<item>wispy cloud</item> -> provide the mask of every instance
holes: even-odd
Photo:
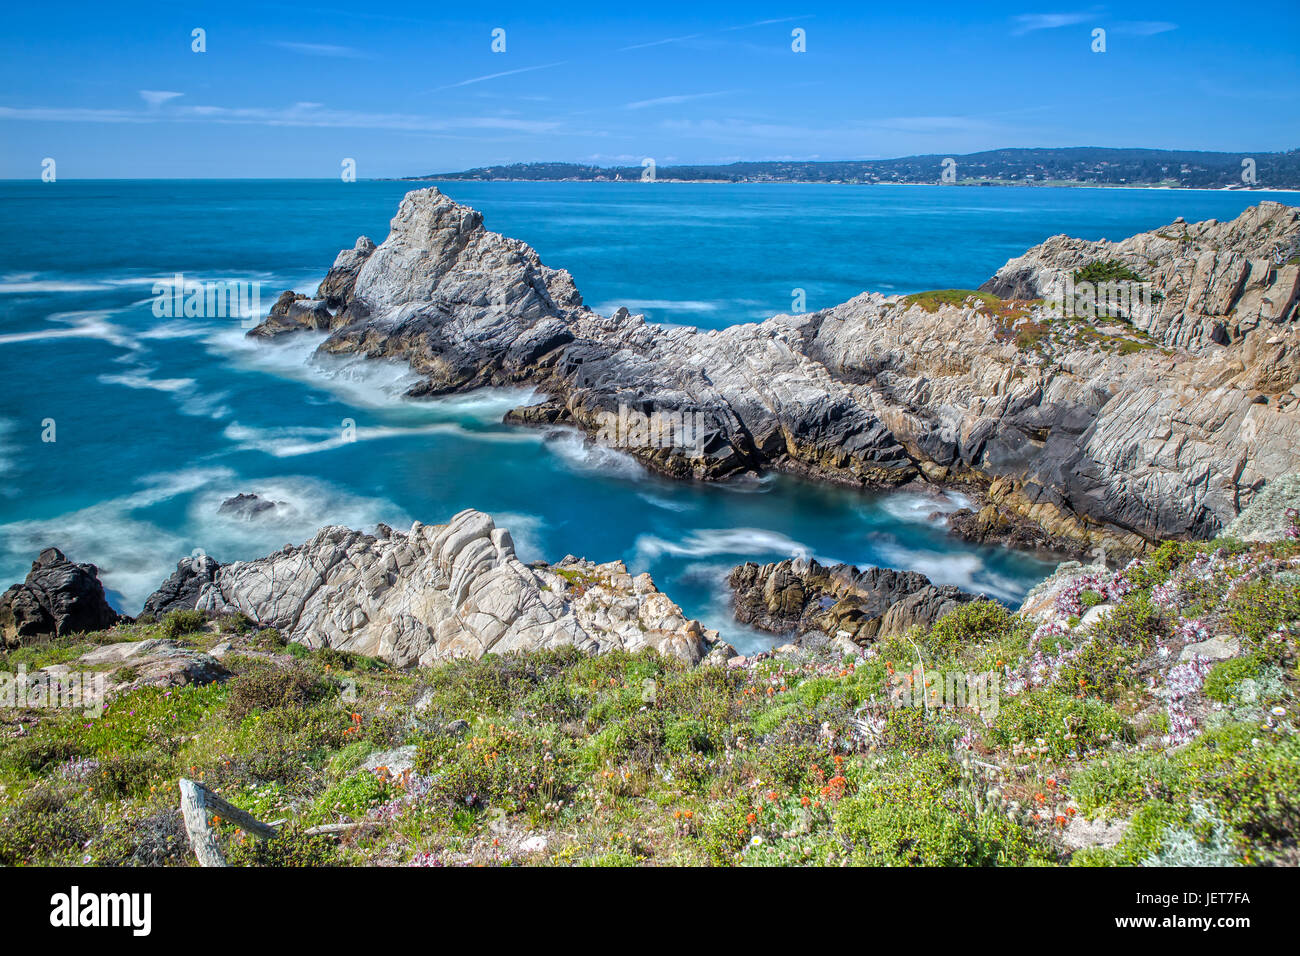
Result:
[[[719,91],[672,95],[632,102],[625,104],[624,109],[635,110],[658,106],[679,104],[704,99],[728,95],[734,91],[725,90]]]
[[[306,55],[321,57],[362,59],[368,58],[369,54],[351,47],[331,44],[310,43],[291,41],[270,41],[272,45],[294,52]]]
[[[712,34],[705,32],[698,32],[690,34],[633,44],[619,48],[617,52],[623,52],[679,43],[703,38]],[[797,20],[813,20],[812,16],[788,17],[767,19],[729,27],[720,28],[713,33],[723,33],[749,29],[757,27],[791,22]]]
[[[1178,24],[1165,21],[1123,21],[1115,24],[1113,28],[1114,32],[1125,35],[1144,36],[1150,36],[1178,29]]]
[[[474,116],[436,119],[416,114],[366,112],[328,109],[317,103],[297,103],[289,107],[231,107],[204,105],[182,106],[162,112],[155,108],[139,110],[50,107],[0,107],[0,120],[28,120],[58,122],[143,123],[176,122],[204,122],[268,126],[399,130],[417,132],[441,132],[459,130],[498,130],[534,133],[554,132],[562,125],[555,121],[521,119],[497,116]]]
[[[438,92],[444,90],[462,87],[508,76],[552,68],[566,63],[569,61],[557,61],[557,62],[520,68],[488,74],[441,86],[425,92]]]
[[[705,35],[701,33],[692,34],[629,45],[619,48],[619,52],[623,52],[654,47],[663,45],[676,43],[699,38]]]
[[[894,117],[873,121],[867,125],[878,128],[900,131],[927,133],[945,133],[979,131],[991,129],[993,124],[979,118],[956,116],[908,116]]]
[[[184,95],[180,92],[170,91],[146,90],[139,90],[138,92],[141,97],[152,109],[156,109],[166,102]]]
[[[1097,14],[1093,12],[1077,12],[1073,13],[1058,13],[1024,14],[1015,16],[1011,19],[1014,25],[1013,35],[1019,35],[1040,30],[1057,28],[1078,24],[1094,18]]]

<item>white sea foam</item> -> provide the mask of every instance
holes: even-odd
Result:
[[[41,550],[52,545],[60,548],[72,561],[96,563],[106,587],[119,595],[123,609],[136,609],[174,567],[175,562],[200,544],[190,541],[187,534],[159,526],[134,514],[181,495],[186,495],[214,481],[228,480],[233,474],[226,469],[193,469],[149,477],[138,491],[52,518],[21,520],[0,525],[0,547],[6,565],[19,570]]]
[[[390,407],[401,402],[406,391],[421,380],[404,362],[366,358],[362,356],[335,356],[316,353],[316,349],[328,336],[323,333],[301,332],[289,337],[285,342],[268,342],[250,339],[236,322],[233,327],[220,330],[206,338],[205,344],[212,353],[235,361],[244,367],[273,374],[327,390],[354,406],[372,408]]]
[[[919,571],[927,576],[934,584],[953,585],[967,592],[1014,600],[1024,593],[1014,580],[990,570],[981,556],[967,552],[944,552],[912,548],[896,543],[887,543],[879,547],[886,566],[898,569]]]
[[[569,469],[580,474],[597,474],[627,479],[644,480],[649,474],[645,467],[630,454],[592,442],[575,429],[557,428],[545,433],[544,447],[551,452]]]
[[[681,512],[692,510],[697,506],[692,502],[678,501],[646,492],[639,492],[637,497],[656,507],[675,512]]]
[[[638,299],[628,299],[603,303],[592,308],[598,313],[608,315],[616,311],[620,306],[625,307],[633,314],[649,310],[657,310],[682,312],[711,313],[719,310],[721,304],[717,302],[698,300]]]
[[[196,384],[192,378],[154,378],[150,376],[155,369],[142,367],[130,372],[114,374],[101,374],[97,379],[103,384],[115,384],[134,389],[146,389],[170,393],[191,389]]]
[[[491,516],[495,525],[508,530],[514,542],[516,554],[523,562],[545,559],[544,549],[541,543],[541,535],[547,523],[541,516],[517,512],[492,512]],[[438,520],[445,520],[451,517],[450,514]]]
[[[692,562],[683,567],[675,583],[699,586],[707,590],[708,602],[698,617],[704,626],[718,631],[721,639],[726,641],[743,654],[752,654],[770,649],[785,640],[784,636],[765,632],[743,624],[735,619],[732,593],[728,580],[732,565],[724,563]]]
[[[879,501],[879,506],[890,515],[904,522],[927,524],[941,524],[943,519],[931,520],[931,514],[946,515],[963,508],[970,508],[971,502],[968,497],[957,492],[948,491],[935,494],[930,494],[907,492],[898,492],[886,496]]]
[[[261,557],[287,544],[304,542],[323,526],[333,524],[368,530],[381,520],[395,527],[409,526],[411,517],[389,501],[352,495],[327,482],[308,477],[241,478],[228,468],[205,468],[150,476],[137,491],[50,519],[27,519],[0,525],[0,548],[5,566],[20,574],[41,549],[55,545],[74,561],[96,563],[106,588],[116,597],[120,609],[132,614],[173,570],[177,561],[199,549],[223,561]],[[220,513],[221,502],[240,493],[252,493],[287,506],[251,519]],[[164,527],[143,517],[140,512],[178,497],[190,499],[183,523]]]
[[[140,347],[123,328],[107,321],[109,316],[116,314],[117,310],[90,310],[52,314],[48,318],[64,327],[49,327],[18,332],[0,334],[0,344],[51,341],[73,338],[98,339],[123,348],[134,350]]]
[[[779,555],[783,557],[814,557],[811,548],[779,532],[762,529],[742,528],[700,529],[691,532],[681,539],[671,541],[652,534],[642,534],[636,539],[635,550],[638,561],[651,562],[665,555],[676,557],[703,557],[721,555]],[[836,561],[822,561],[832,564]]]

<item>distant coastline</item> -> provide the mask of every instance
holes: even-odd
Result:
[[[507,181],[534,182],[601,182],[762,183],[870,185],[1031,186],[1234,190],[1255,191],[1300,189],[1300,149],[1283,152],[1219,152],[1093,147],[1003,149],[960,155],[928,154],[881,160],[735,162],[724,165],[694,164],[659,164],[649,157],[636,165],[607,167],[565,162],[529,162],[403,177],[403,181],[422,182]]]
[[[487,179],[449,175],[437,176],[395,177],[378,177],[369,181],[422,183],[427,182],[463,183],[471,182],[532,183],[582,183],[620,185],[746,185],[755,186],[778,185],[841,186],[868,187],[885,186],[930,187],[940,188],[961,187],[1059,188],[1153,191],[1183,191],[1261,193],[1300,193],[1300,187],[1244,186],[1223,186],[1213,187],[1163,184],[1115,184],[1077,181],[1056,182],[990,181],[976,181],[949,183],[927,182],[877,182],[863,183],[847,181],[805,180],[758,180],[680,179],[657,178],[649,182],[626,179],[614,180],[582,179],[499,178]]]

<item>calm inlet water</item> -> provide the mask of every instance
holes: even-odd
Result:
[[[56,544],[77,560],[95,562],[120,608],[133,613],[181,557],[199,548],[222,560],[249,559],[309,537],[321,524],[435,523],[468,506],[487,511],[512,530],[522,557],[556,559],[571,553],[647,571],[684,608],[746,649],[771,642],[731,622],[723,579],[735,562],[809,554],[824,560],[914,568],[936,579],[1013,602],[1050,567],[1029,555],[956,543],[927,519],[935,505],[906,495],[868,495],[779,477],[710,487],[664,482],[618,453],[589,447],[574,433],[557,438],[500,425],[501,413],[527,396],[490,392],[429,403],[402,400],[410,373],[391,364],[313,358],[317,336],[269,346],[248,342],[237,320],[156,318],[152,309],[152,285],[161,277],[260,280],[267,309],[280,289],[313,290],[338,251],[363,233],[380,242],[407,183],[300,182],[0,182],[0,583],[20,581],[38,550]],[[1054,233],[1117,239],[1174,219],[1229,218],[1269,194],[1061,189],[468,183],[446,185],[448,194],[483,211],[489,227],[532,243],[550,266],[569,268],[589,304],[604,311],[624,304],[656,321],[721,327],[789,310],[793,289],[805,289],[809,310],[829,306],[867,289],[891,292],[978,285],[1008,258]],[[287,504],[273,520],[251,522],[217,513],[222,500],[242,491]],[[348,420],[355,422],[357,441],[341,441]]]

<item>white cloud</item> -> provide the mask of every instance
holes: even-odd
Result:
[[[624,109],[634,110],[663,105],[670,105],[727,95],[734,91],[726,90],[691,94],[672,95],[638,101],[625,104]]]
[[[310,43],[290,41],[271,41],[273,45],[287,50],[305,55],[321,57],[342,58],[368,58],[368,54],[351,47],[329,44]]]
[[[569,61],[558,61],[558,62],[510,70],[479,76],[438,87],[428,92],[434,92],[471,85],[503,77],[550,68],[563,65]]]
[[[1138,36],[1150,36],[1178,29],[1178,24],[1165,21],[1125,21],[1116,24],[1113,29],[1115,33]]]
[[[157,109],[160,105],[170,100],[183,96],[182,92],[169,91],[147,90],[138,90],[139,94],[144,101],[153,109]]]
[[[207,122],[271,126],[399,130],[418,132],[434,132],[469,129],[517,131],[535,133],[553,132],[561,126],[556,121],[519,119],[496,116],[475,116],[439,119],[414,114],[365,112],[328,109],[313,103],[300,103],[287,108],[231,107],[204,105],[179,106],[164,113],[155,109],[137,110],[49,107],[0,107],[0,119],[29,120],[60,122],[146,123],[165,122]]]
[[[1081,23],[1096,17],[1096,13],[1080,12],[1078,13],[1060,13],[1024,14],[1015,16],[1011,19],[1016,25],[1013,34],[1018,35],[1039,30],[1057,28]]]

